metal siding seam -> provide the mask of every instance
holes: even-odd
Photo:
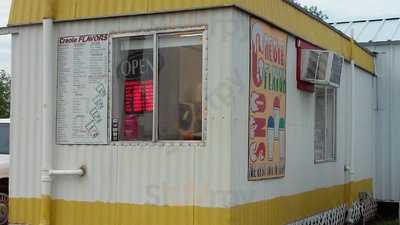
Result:
[[[25,23],[25,21],[23,21],[21,17],[22,15],[22,11],[21,7],[22,7],[20,3],[19,5],[19,0],[13,0],[12,3],[11,9],[10,10],[10,14],[9,18],[11,19],[13,19],[8,21],[8,24],[13,24],[17,22],[18,20],[18,23]]]
[[[346,28],[342,31],[347,34],[348,32],[349,34],[351,27],[352,29],[353,23],[353,22],[350,22],[347,28]]]
[[[105,7],[104,12],[105,10],[105,14],[109,15],[111,9],[115,9],[117,11],[122,11],[122,9],[127,8],[123,5],[122,5],[120,1],[110,1],[106,0],[105,2],[105,6],[103,7]]]
[[[10,23],[10,21],[17,21],[17,19],[15,17],[17,13],[15,13],[19,10],[16,10],[16,0],[15,0],[11,2],[10,12],[8,18],[8,23]]]
[[[87,0],[83,1],[81,0],[79,1],[80,0],[76,1],[77,8],[76,8],[77,10],[75,18],[80,18],[85,15],[85,16],[90,17],[94,17],[92,16],[97,15],[95,13],[91,14],[94,10],[96,12],[98,8],[98,4],[90,4],[91,2],[91,0]],[[100,13],[102,12],[97,12]]]
[[[400,28],[400,19],[398,19],[398,24],[395,29],[392,35],[390,40],[395,40],[396,34],[399,32]]]
[[[356,36],[355,40],[359,40],[359,39],[364,31],[365,31],[368,26],[370,21],[366,21],[364,25],[358,34],[356,34]]]
[[[23,37],[21,33],[21,46],[22,46],[19,50],[20,60],[19,62],[24,61],[22,62],[26,63],[24,67],[20,67],[19,82],[19,86],[16,90],[22,90],[20,95],[18,101],[21,111],[19,112],[20,120],[21,121],[20,126],[17,131],[21,132],[20,144],[20,148],[19,150],[20,154],[18,162],[19,162],[18,168],[19,172],[18,174],[19,184],[23,183],[24,184],[21,188],[22,190],[19,194],[23,193],[29,196],[25,187],[28,186],[30,176],[24,175],[29,173],[30,169],[29,168],[29,161],[27,161],[27,157],[23,157],[23,153],[25,148],[29,145],[29,138],[25,135],[28,130],[26,126],[29,125],[25,122],[27,121],[26,114],[29,110],[26,108],[28,101],[27,103],[29,97],[26,92],[28,88],[29,83],[24,81],[29,73],[28,72],[30,68],[26,66],[30,64],[26,61],[27,57],[26,54],[30,55],[32,53],[26,50],[30,47],[27,37],[29,36],[24,36]],[[29,35],[31,29],[27,30],[28,35]],[[30,156],[29,152],[27,156]],[[27,51],[27,53],[22,51]]]
[[[31,13],[30,13],[32,10],[32,6],[31,2],[33,2],[36,0],[31,0],[33,1],[29,1],[29,7],[24,6],[23,1],[20,1],[18,7],[19,5],[20,14],[19,16],[21,20],[25,23],[33,19],[34,18],[30,17]],[[33,15],[40,16],[41,14],[40,10],[39,12],[32,12]]]
[[[397,202],[400,198],[400,184],[399,177],[395,171],[399,171],[399,166],[398,162],[394,159],[396,159],[400,158],[399,152],[397,148],[394,148],[393,151],[393,161],[391,170],[393,171],[392,174],[392,178],[394,181],[395,186],[393,187],[394,189],[394,193],[392,197],[393,200],[397,200]],[[399,62],[400,52],[399,45],[392,45],[393,51],[394,51],[393,58],[394,62]],[[395,67],[393,68],[394,70],[393,74],[400,74],[400,68],[398,63],[394,63]],[[399,111],[399,102],[395,100],[395,104],[394,115],[398,115]],[[395,96],[399,96],[399,90],[398,86],[394,87],[395,93],[396,91]],[[399,83],[399,76],[395,77],[397,78],[395,82],[393,82],[393,85]],[[393,146],[398,146],[399,140],[395,138],[396,142]],[[392,133],[398,133],[398,127],[395,127],[396,131]],[[395,118],[398,120],[398,117]]]
[[[29,113],[29,127],[26,128],[30,134],[35,133],[39,133],[41,125],[41,121],[36,119],[39,114],[40,116],[41,106],[41,102],[37,105],[37,99],[42,99],[38,97],[38,93],[41,89],[36,88],[42,85],[40,73],[38,74],[33,74],[31,73],[28,75],[31,80],[29,90],[29,95],[31,99],[29,102],[28,108],[35,113]],[[32,62],[30,65],[30,71],[36,71],[36,68],[40,68],[40,71],[42,71],[42,57],[39,50],[42,46],[41,35],[38,35],[40,31],[39,29],[32,30],[33,35],[29,35],[29,40],[30,40],[38,44],[31,44],[32,47],[29,54],[25,55],[27,61]],[[32,150],[28,152],[30,152],[31,156],[27,159],[34,171],[39,171],[40,168],[41,156],[40,154],[35,154]],[[41,140],[35,136],[30,136],[31,140],[28,148],[40,149],[41,145]],[[35,176],[31,176],[32,182],[29,182],[29,184],[39,184],[40,177],[38,172]],[[40,193],[40,187],[36,186],[31,187],[32,193]]]
[[[60,18],[62,18],[64,14],[64,13],[69,11],[68,7],[64,7],[64,5],[66,1],[57,1],[56,6],[54,10],[54,14],[58,16]],[[64,10],[59,10],[61,8]],[[68,14],[70,14],[69,12]]]
[[[18,111],[16,105],[17,107],[16,100],[17,96],[16,87],[16,82],[17,80],[15,75],[16,71],[16,64],[15,64],[17,57],[15,57],[16,49],[16,42],[18,39],[18,35],[16,34],[12,34],[11,37],[11,50],[13,53],[11,57],[11,97],[10,116],[11,120],[10,129],[10,147],[14,149],[15,149],[15,147],[18,142],[14,141],[17,136],[15,131],[16,129],[16,123],[18,123],[18,119],[15,119],[18,117],[14,116]],[[10,189],[9,192],[9,196],[13,196],[14,194],[15,181],[11,178],[15,176],[16,174],[15,170],[16,169],[11,166],[10,167],[10,174],[9,185]],[[10,155],[10,165],[14,165],[15,156],[15,152],[14,154]]]
[[[144,10],[145,13],[147,11],[146,7],[142,7],[136,6],[135,8],[135,2],[133,1],[119,1],[119,5],[122,6],[118,12],[123,13],[127,12],[130,9],[135,9],[132,11],[138,10],[136,11]],[[111,8],[108,12],[108,15],[114,14],[113,13]],[[144,1],[140,1],[141,3],[146,4],[147,1],[146,0]],[[137,2],[136,4],[138,4]]]
[[[114,2],[112,1],[102,0],[98,0],[98,11],[103,12],[101,13],[106,14],[107,8],[108,8],[107,5],[108,5],[107,2]],[[93,3],[93,0],[92,1]]]
[[[18,58],[19,50],[18,52],[19,46],[20,35],[13,34],[11,43],[13,55],[12,53],[11,58],[12,56],[11,63],[11,67],[12,79],[11,86],[12,84],[11,93],[11,129],[10,142],[10,146],[13,150],[13,154],[10,155],[10,196],[15,196],[16,193],[19,193],[18,189],[19,185],[16,185],[15,177],[18,177],[19,167],[13,165],[18,165],[17,157],[19,154],[19,148],[20,142],[15,139],[17,136],[16,130],[19,125],[20,121],[17,112],[21,111],[20,110],[19,104],[15,104],[20,101],[18,100],[21,93],[16,91],[19,86],[18,81],[19,83],[19,76],[16,74],[19,74],[20,67],[18,67],[16,63]]]

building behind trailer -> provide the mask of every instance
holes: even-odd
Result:
[[[397,203],[400,201],[400,177],[398,176],[400,157],[398,149],[400,142],[397,137],[400,122],[397,116],[400,111],[400,105],[395,96],[399,96],[400,68],[399,60],[400,54],[400,18],[389,18],[385,19],[376,19],[341,22],[333,24],[336,28],[349,35],[353,32],[355,40],[365,47],[376,54],[377,94],[378,98],[376,103],[377,117],[376,125],[377,131],[376,148],[377,150],[375,154],[376,160],[376,169],[374,179],[375,194],[377,199],[384,201],[393,201]]]

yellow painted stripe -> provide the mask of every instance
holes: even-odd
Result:
[[[50,219],[51,213],[51,205],[52,201],[50,196],[42,196],[41,198],[41,202],[40,207],[41,205],[40,212],[40,225],[50,225],[51,223]]]
[[[374,57],[356,44],[353,48],[350,40],[343,37],[324,24],[314,19],[281,0],[111,0],[17,0],[13,0],[9,20],[9,25],[18,25],[36,23],[41,22],[42,18],[51,15],[57,20],[71,20],[83,18],[91,18],[113,16],[132,14],[141,14],[159,12],[166,12],[213,7],[232,6],[237,6],[299,37],[323,48],[335,51],[341,54],[348,60],[354,59],[357,65],[374,74]],[[46,4],[51,4],[51,7],[47,7]],[[48,11],[53,8],[53,12]]]
[[[133,225],[244,225],[283,225],[336,207],[347,202],[352,202],[356,200],[359,192],[368,192],[372,193],[372,179],[367,179],[361,181],[314,190],[309,192],[241,205],[230,208],[209,208],[194,206],[163,206],[141,205],[114,203],[90,202],[69,201],[61,200],[52,200],[51,205],[51,225],[58,225]],[[40,198],[10,198],[10,223],[23,224],[38,225],[40,221]],[[351,192],[346,192],[346,190],[351,190]]]
[[[232,220],[234,225],[284,225],[328,210],[349,202],[353,202],[358,199],[359,192],[373,192],[373,187],[372,179],[368,179],[350,183],[343,185],[339,185],[327,188],[323,188],[295,195],[287,196],[259,202],[237,206],[232,209]],[[351,190],[351,192],[346,192],[346,190]]]

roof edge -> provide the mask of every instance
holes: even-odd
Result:
[[[175,10],[144,13],[132,13],[116,15],[109,16],[93,17],[86,17],[74,19],[60,20],[54,21],[57,23],[70,22],[87,20],[108,19],[124,17],[135,16],[139,16],[161,14],[173,13],[194,11],[203,10],[209,10],[223,8],[229,8],[233,7],[239,9],[264,21],[273,25],[277,28],[290,34],[297,37],[297,35],[278,26],[272,22],[265,19],[261,16],[259,16],[237,4],[228,4],[226,5],[217,6],[209,7],[201,7],[190,9]],[[328,27],[333,31],[337,33],[343,37],[351,41],[351,37],[347,36],[346,34],[332,26],[333,23],[329,23],[310,13],[301,7],[295,4],[290,2],[287,0],[283,0],[284,2],[303,13],[315,20]],[[42,24],[41,20],[40,22],[29,23],[13,24],[7,24],[7,27],[18,27],[35,25]],[[356,45],[364,50],[372,56],[376,56],[369,49],[365,48],[357,42],[355,42]],[[315,45],[315,43],[311,43]]]
[[[162,4],[157,5],[155,2],[152,7],[142,11],[137,9],[132,13],[109,15],[103,16],[99,15],[87,13],[86,14],[82,8],[80,14],[72,14],[74,12],[64,12],[54,21],[58,23],[85,20],[91,20],[135,16],[185,12],[234,7],[260,19],[294,36],[298,37],[322,48],[332,50],[338,52],[348,59],[353,58],[359,66],[373,74],[374,70],[373,53],[357,43],[351,44],[351,38],[328,23],[318,18],[299,7],[285,0],[272,0],[267,2],[261,1],[253,2],[237,0],[230,1],[216,1],[207,5],[206,3],[199,4],[195,7],[190,8],[190,4],[186,5],[175,4],[167,9],[163,10]],[[34,17],[25,20],[25,17],[21,17],[21,21],[15,18],[23,12],[15,12],[10,17],[10,21],[8,27],[20,27],[41,24],[39,17]],[[308,27],[314,26],[322,34],[327,33],[329,30],[337,35],[322,35],[322,37],[317,36],[310,32]],[[23,5],[19,5],[19,9],[14,3],[17,1],[13,1],[12,10],[20,10],[25,9]],[[282,20],[282,13],[289,15]],[[83,5],[89,7],[88,3]],[[297,21],[297,23],[289,22],[291,21]]]

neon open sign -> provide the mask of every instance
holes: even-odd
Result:
[[[152,52],[146,52],[145,50],[141,50],[139,51],[130,51],[127,58],[121,61],[118,67],[118,73],[121,78],[130,80],[133,79],[133,80],[138,79],[142,80],[147,79],[151,79],[153,74],[153,56]]]

